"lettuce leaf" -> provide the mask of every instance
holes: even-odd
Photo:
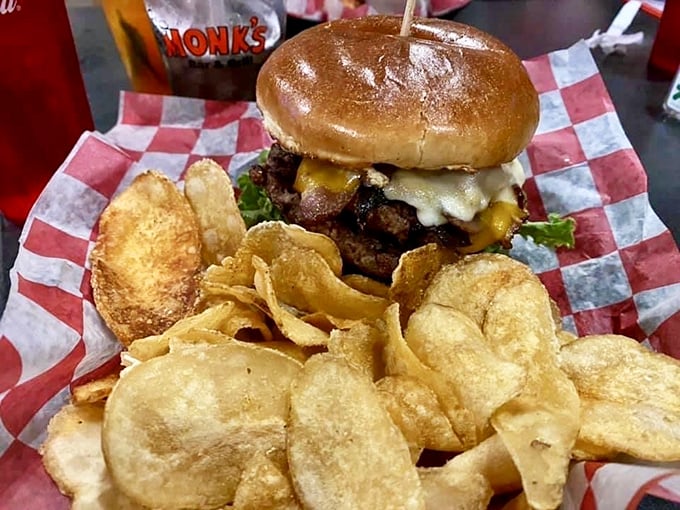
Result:
[[[250,178],[249,173],[246,171],[240,175],[237,181],[238,186],[241,192],[238,201],[238,206],[247,228],[264,221],[279,220],[283,219],[281,212],[276,208],[262,188],[254,184]],[[266,159],[269,151],[263,151],[258,158],[258,163],[262,164]]]

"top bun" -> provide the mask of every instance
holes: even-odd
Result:
[[[505,45],[487,33],[463,24],[438,19],[414,18],[409,37],[399,36],[402,18],[393,16],[369,16],[362,18],[328,22],[302,32],[279,47],[263,65],[257,80],[257,103],[263,115],[265,128],[283,147],[292,152],[355,167],[382,162],[404,168],[437,169],[446,166],[466,166],[478,169],[510,161],[529,143],[538,123],[539,109],[537,94],[519,58]]]

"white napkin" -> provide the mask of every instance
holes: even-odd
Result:
[[[639,32],[631,34],[624,34],[637,14],[642,4],[639,0],[631,0],[623,5],[617,14],[606,32],[602,33],[598,28],[590,38],[585,41],[590,48],[600,47],[605,54],[610,54],[614,52],[625,53],[626,46],[642,43],[644,36],[643,32]]]

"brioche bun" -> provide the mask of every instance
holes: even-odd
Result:
[[[409,37],[399,36],[402,17],[371,16],[362,18],[329,22],[304,31],[278,48],[264,64],[257,80],[257,103],[263,115],[266,130],[286,149],[300,155],[328,160],[355,168],[377,163],[428,170],[449,166],[479,169],[510,161],[518,155],[530,141],[538,124],[539,106],[537,94],[519,58],[505,45],[487,33],[466,25],[440,19],[414,18]]]

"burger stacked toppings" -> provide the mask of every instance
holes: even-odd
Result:
[[[467,253],[480,251],[496,243],[508,247],[512,237],[527,216],[523,194],[524,172],[516,158],[529,142],[537,126],[539,114],[538,96],[519,58],[498,40],[473,27],[437,19],[414,19],[409,37],[399,36],[401,17],[373,16],[352,20],[339,20],[313,27],[288,41],[273,53],[261,70],[257,84],[257,100],[266,128],[276,141],[265,161],[249,170],[252,183],[263,188],[285,220],[331,237],[338,244],[344,260],[352,269],[387,281],[404,251],[433,242]]]

